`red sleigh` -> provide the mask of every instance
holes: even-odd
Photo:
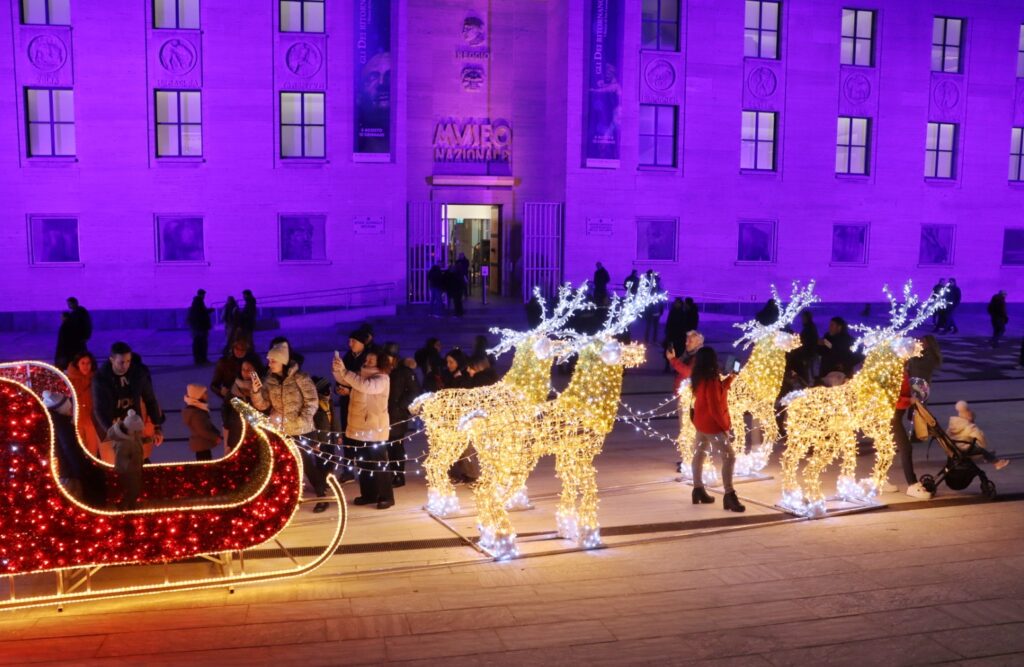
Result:
[[[53,424],[40,398],[43,390],[75,396],[68,379],[53,367],[34,362],[0,365],[0,470],[8,472],[0,477],[0,574],[10,579],[8,599],[0,598],[0,610],[159,592],[242,585],[305,575],[326,562],[342,541],[346,520],[345,503],[338,483],[329,475],[328,482],[339,509],[333,537],[315,559],[300,566],[284,547],[280,549],[295,564],[284,569],[245,573],[245,551],[275,539],[287,527],[301,502],[302,460],[292,442],[264,424],[246,427],[240,446],[218,461],[145,466],[140,509],[128,511],[87,505],[61,485]],[[214,562],[217,572],[196,578],[196,568],[180,568],[193,574],[176,581],[165,566],[163,582],[127,585],[124,567],[108,583],[96,574],[112,565],[164,565],[198,558]],[[55,593],[19,595],[19,583],[41,573],[54,574]],[[88,454],[87,464],[99,469],[108,486],[108,499],[116,499],[118,486],[113,468]],[[257,422],[258,414],[251,414],[248,421]]]

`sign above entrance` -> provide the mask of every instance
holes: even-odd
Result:
[[[439,119],[435,126],[432,143],[434,174],[511,175],[512,129],[510,121],[503,119],[475,118],[448,118]]]

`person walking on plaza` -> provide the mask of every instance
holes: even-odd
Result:
[[[314,447],[310,444],[315,436],[314,416],[318,408],[318,400],[316,388],[310,376],[300,370],[300,365],[293,357],[289,343],[279,342],[273,346],[267,354],[269,370],[263,381],[255,374],[251,377],[253,406],[262,411],[270,410],[269,418],[285,435],[307,439],[307,446]],[[319,499],[327,495],[326,473],[318,464],[318,457],[306,447],[302,447],[302,457],[307,478]],[[321,501],[315,504],[313,512],[320,513],[327,509],[329,503]]]
[[[229,349],[237,335],[241,312],[234,296],[228,296],[222,311],[222,318],[225,334],[225,352]]]
[[[946,278],[939,278],[933,288],[931,294],[934,298],[938,296],[946,286]],[[942,318],[942,309],[937,309],[932,317],[933,331],[938,331]]]
[[[958,330],[955,319],[955,312],[962,300],[962,292],[955,279],[951,277],[948,282],[948,290],[945,298],[948,304],[945,315],[946,319],[945,324],[945,332],[957,334]]]
[[[634,268],[624,281],[623,286],[627,295],[636,295],[638,288],[640,279],[636,268]]]
[[[191,332],[192,340],[192,353],[194,365],[204,365],[209,363],[208,356],[209,332],[212,327],[211,309],[207,308],[205,301],[205,289],[199,289],[193,299],[188,311],[187,322]]]
[[[383,349],[388,358],[392,369],[389,374],[388,413],[390,424],[388,436],[388,458],[392,463],[391,468],[395,470],[392,487],[405,486],[406,452],[404,439],[408,433],[410,416],[409,406],[420,393],[420,388],[414,371],[410,363],[404,363],[401,358],[398,343],[388,342]]]
[[[470,284],[470,263],[464,253],[460,252],[454,264],[455,272],[459,278],[459,282],[462,287],[462,292],[464,297],[468,297],[471,293]]]
[[[393,472],[389,465],[388,442],[390,426],[388,403],[390,388],[391,357],[377,347],[366,349],[363,366],[357,373],[346,368],[340,356],[336,354],[332,366],[332,372],[337,383],[351,387],[350,401],[345,435],[356,451],[355,461],[358,466],[360,494],[353,502],[357,505],[376,504],[377,509],[387,509],[394,505]]]
[[[644,338],[644,342],[649,344],[657,342],[658,330],[660,324],[660,320],[665,308],[664,301],[660,301],[652,304],[645,310],[643,316],[645,327]],[[660,293],[660,275],[656,273],[650,268],[644,273],[650,284],[654,285],[654,290]]]
[[[443,315],[445,311],[445,305],[443,299],[443,295],[445,290],[444,279],[444,274],[440,266],[435,263],[431,267],[427,274],[427,284],[430,294],[430,307],[429,314],[433,317],[439,317]]]
[[[75,297],[69,297],[66,302],[68,307],[68,313],[72,331],[72,339],[73,345],[72,354],[86,351],[93,331],[93,326],[90,313],[82,306]]]
[[[251,341],[254,341],[254,334],[256,326],[257,316],[257,306],[255,298],[250,290],[247,289],[243,291],[243,304],[237,320],[237,335],[243,335]]]
[[[449,303],[453,305],[453,314],[457,317],[462,317],[464,313],[463,302],[465,294],[465,284],[458,270],[454,268],[449,268],[443,274],[443,280]]]
[[[211,418],[206,387],[200,384],[188,384],[184,400],[185,406],[182,411],[182,419],[189,433],[188,446],[194,454],[197,461],[210,461],[213,457],[212,449],[221,441],[221,431],[214,426]]]
[[[599,306],[603,306],[609,297],[608,290],[608,285],[610,281],[610,274],[603,266],[601,262],[596,262],[596,266],[593,278],[593,300]]]
[[[996,348],[1005,332],[1008,321],[1008,317],[1006,303],[1006,292],[1001,290],[992,297],[988,305],[987,310],[990,317],[993,332],[991,340],[991,347]]]
[[[67,367],[66,374],[74,389],[78,404],[77,428],[83,445],[93,456],[100,457],[100,436],[94,421],[92,387],[93,379],[96,372],[96,363],[94,358],[89,352],[81,352],[75,356]]]
[[[841,373],[845,378],[852,375],[854,363],[853,339],[849,332],[847,323],[843,318],[836,316],[830,320],[828,331],[819,342],[818,351],[820,357],[819,378],[823,380],[832,373]],[[830,382],[835,380],[829,378]]]
[[[742,513],[745,509],[738,499],[734,490],[732,479],[735,457],[731,442],[732,436],[727,393],[736,375],[730,374],[722,381],[717,355],[711,347],[701,347],[697,353],[691,377],[691,387],[693,399],[691,416],[696,432],[694,455],[692,462],[692,475],[693,483],[692,504],[710,504],[715,500],[705,491],[702,476],[705,458],[714,451],[722,460],[722,481],[725,494],[723,498],[723,509]]]
[[[126,343],[118,341],[111,346],[109,358],[96,373],[92,383],[94,419],[99,433],[108,433],[115,422],[125,418],[130,410],[137,414],[144,424],[143,442],[145,463],[149,463],[148,458],[154,446],[159,446],[163,441],[162,425],[165,417],[154,391],[151,375],[148,368]]]
[[[222,400],[221,413],[226,449],[230,450],[239,444],[242,433],[242,419],[231,403],[232,398],[238,398],[247,403],[251,402],[252,387],[251,382],[251,371],[255,371],[260,377],[266,372],[259,357],[251,348],[250,340],[240,336],[235,338],[229,351],[222,356],[216,364],[210,384],[210,389]]]

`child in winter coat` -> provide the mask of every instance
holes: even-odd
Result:
[[[143,419],[134,410],[130,410],[123,419],[115,422],[107,431],[106,439],[112,442],[115,454],[114,467],[118,475],[123,496],[118,503],[119,510],[133,510],[138,508],[138,499],[141,493],[143,466],[143,441],[142,434],[144,426]]]
[[[976,451],[987,463],[992,463],[998,471],[1010,464],[1008,459],[999,459],[994,452],[988,450],[984,433],[975,422],[975,413],[969,407],[966,401],[961,400],[957,402],[955,406],[957,413],[949,418],[947,434],[962,451],[968,451],[971,443],[975,443],[980,451]]]
[[[207,461],[212,460],[212,449],[221,441],[221,432],[213,425],[210,413],[206,386],[198,384],[188,384],[184,398],[185,406],[182,412],[182,418],[189,433],[189,447],[195,454],[196,461]]]

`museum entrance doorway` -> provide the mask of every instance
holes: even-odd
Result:
[[[459,259],[464,256],[469,263],[469,296],[479,295],[485,284],[489,294],[500,294],[501,214],[501,205],[457,204],[446,204],[441,207],[443,222],[442,229],[443,237],[442,242],[447,266],[454,267]]]

